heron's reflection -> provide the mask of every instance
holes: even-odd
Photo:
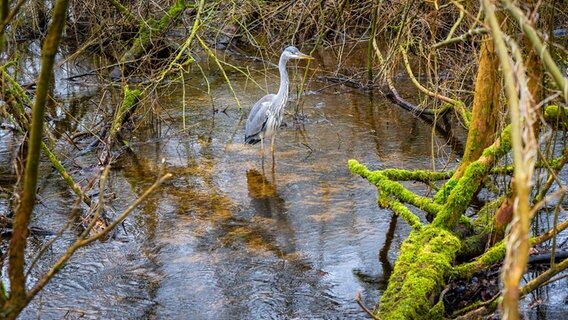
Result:
[[[256,216],[264,218],[271,219],[274,227],[271,231],[272,237],[276,238],[281,251],[285,254],[293,253],[295,250],[294,233],[289,224],[286,208],[285,201],[279,194],[274,183],[274,175],[271,183],[266,176],[255,169],[251,169],[247,171],[247,184],[251,207],[254,211]]]
[[[283,215],[285,210],[285,202],[279,194],[274,183],[268,180],[263,173],[261,173],[255,169],[251,169],[247,171],[247,181],[249,196],[251,200],[251,204],[256,213],[264,217],[277,219],[278,220],[284,219]]]

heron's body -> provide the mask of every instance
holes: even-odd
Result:
[[[311,59],[313,58],[302,53],[295,47],[287,47],[281,55],[279,63],[280,85],[278,94],[270,94],[266,95],[256,102],[252,108],[246,123],[245,132],[245,142],[249,144],[254,144],[261,142],[262,159],[264,160],[264,139],[271,139],[271,152],[274,163],[274,141],[276,133],[283,119],[283,111],[286,105],[288,98],[288,92],[289,82],[286,67],[286,62],[290,59]]]
[[[275,133],[276,127],[280,125],[283,118],[283,112],[284,106],[280,107],[280,112],[278,112],[278,108],[271,108],[276,97],[276,94],[268,94],[259,100],[253,107],[247,120],[245,131],[247,135],[245,135],[245,142],[249,144],[256,144],[262,140],[272,137]],[[258,128],[259,123],[263,124]]]

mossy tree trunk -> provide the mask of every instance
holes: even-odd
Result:
[[[460,164],[454,175],[454,179],[460,179],[468,165],[480,157],[484,149],[494,142],[497,126],[499,113],[501,110],[499,101],[501,90],[501,84],[499,72],[499,61],[495,52],[495,48],[492,39],[488,34],[482,37],[480,52],[479,66],[477,73],[472,109],[472,119],[468,133],[465,151]]]
[[[492,144],[495,140],[499,124],[499,118],[502,108],[500,101],[502,89],[499,62],[491,35],[484,35],[481,40],[481,45],[479,53],[480,58],[476,78],[472,109],[472,118],[469,129],[464,154],[458,167],[449,182],[442,187],[435,197],[436,201],[441,204],[446,202],[454,186],[461,180],[469,166],[480,158],[486,148]],[[487,227],[482,230],[474,237],[464,243],[464,250],[466,255],[474,254],[482,251],[486,240],[490,237],[494,242],[502,239],[502,231],[510,220],[503,221],[506,217],[494,215],[494,220],[487,220]],[[438,218],[439,225],[449,223],[455,225],[452,221],[442,221]],[[502,20],[502,15],[497,15],[497,19]],[[508,211],[498,211],[504,213]]]

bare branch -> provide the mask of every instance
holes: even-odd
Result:
[[[151,186],[135,201],[126,209],[122,212],[118,218],[113,221],[107,228],[91,237],[84,239],[79,238],[72,244],[51,268],[51,269],[40,278],[29,292],[26,297],[27,302],[31,301],[34,297],[63,267],[76,250],[87,245],[96,240],[104,236],[120,223],[139,205],[144,201],[165,181],[172,177],[172,174],[168,173],[160,178]]]

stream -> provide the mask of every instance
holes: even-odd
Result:
[[[391,103],[381,95],[315,81],[308,83],[299,117],[294,115],[298,84],[304,69],[291,62],[288,69],[292,77],[291,99],[276,141],[276,157],[274,169],[269,161],[262,167],[259,146],[244,145],[244,124],[251,105],[265,93],[240,73],[229,73],[230,79],[243,108],[244,117],[222,76],[212,66],[207,76],[212,90],[208,96],[206,83],[198,69],[187,75],[185,84],[173,83],[162,89],[158,97],[144,103],[145,113],[139,117],[129,144],[133,152],[123,154],[113,166],[106,191],[111,216],[117,215],[157,179],[161,172],[171,172],[174,176],[127,218],[110,241],[98,241],[79,251],[22,313],[20,319],[368,319],[354,299],[359,291],[363,303],[372,309],[384,290],[399,248],[411,229],[406,224],[376,204],[376,188],[348,171],[347,160],[354,158],[372,168],[394,167],[410,169],[443,168],[457,164],[457,155],[447,141],[428,124]],[[95,122],[101,110],[120,102],[119,90],[101,86],[80,79],[72,84],[60,81],[56,92],[64,102],[50,110],[50,123],[62,138]],[[76,198],[44,159],[41,170],[45,178],[39,185],[40,202],[36,205],[34,223],[56,231],[65,223]],[[80,174],[90,178],[97,173],[96,160],[91,153],[73,157],[64,154],[63,158]],[[74,239],[75,233],[67,232],[40,261],[39,270],[46,270]],[[258,68],[253,79],[274,93],[279,79],[274,68],[262,69],[262,65],[249,63],[251,68]],[[56,73],[56,78],[63,78],[79,72],[65,63]],[[40,249],[51,237],[38,237],[29,243],[30,252]],[[80,95],[95,96],[87,101],[103,101],[100,105],[76,104]],[[414,191],[427,191],[425,185],[409,182],[404,185]],[[324,56],[310,68],[326,69]]]

